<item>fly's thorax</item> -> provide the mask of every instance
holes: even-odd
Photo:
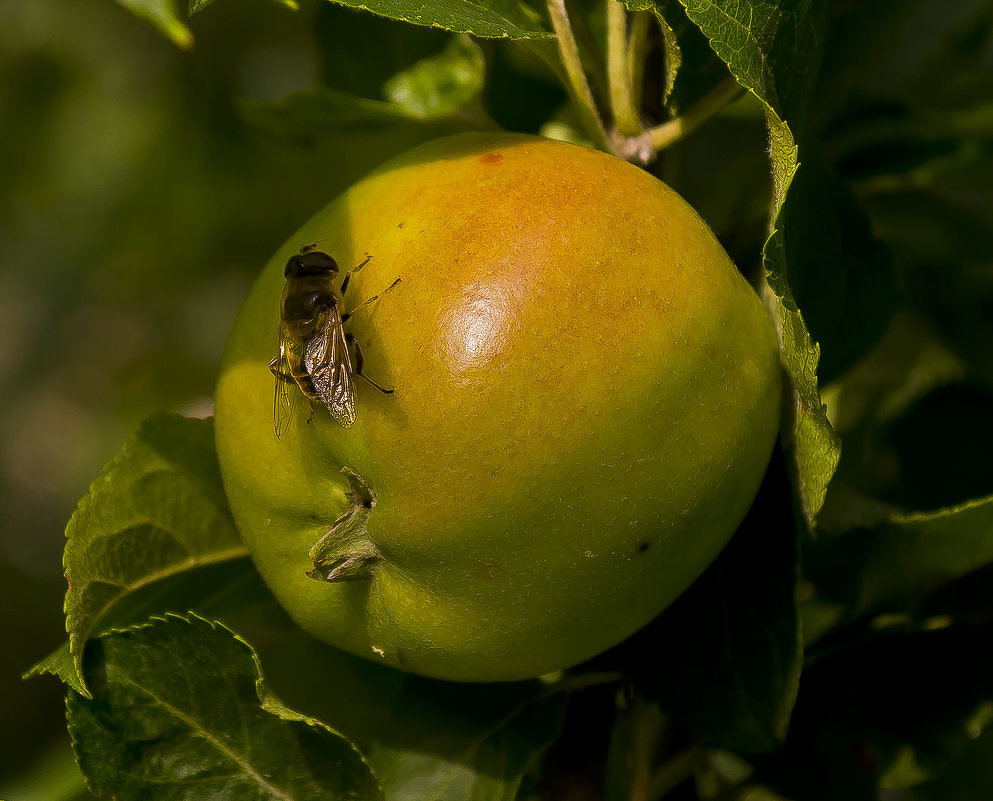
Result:
[[[292,276],[286,280],[281,303],[281,316],[283,323],[296,329],[295,333],[300,337],[313,332],[313,327],[322,314],[340,305],[340,296],[334,282],[334,276],[329,273]]]

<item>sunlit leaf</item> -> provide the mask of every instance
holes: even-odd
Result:
[[[86,694],[79,667],[84,645],[99,620],[118,602],[147,585],[194,568],[246,556],[227,506],[213,445],[213,428],[210,422],[162,414],[147,420],[125,444],[120,455],[111,461],[80,502],[67,527],[64,564],[68,585],[65,604],[69,648],[76,674],[64,676],[58,656],[42,669],[54,670],[78,692]]]
[[[170,615],[141,626],[108,632],[94,642],[85,665],[94,696],[90,701],[70,691],[68,702],[69,729],[82,772],[98,795],[120,799],[175,799],[219,797],[253,800],[328,798],[383,799],[369,765],[346,739],[322,723],[291,711],[267,692],[253,648],[226,628],[198,617]]]
[[[215,0],[189,0],[188,14],[192,16],[212,4]],[[299,4],[294,0],[272,0],[272,1],[289,9],[295,11],[299,9]]]
[[[786,442],[793,455],[794,477],[799,503],[808,525],[812,525],[823,503],[826,491],[840,458],[840,442],[830,424],[818,391],[817,368],[821,350],[811,336],[788,282],[790,260],[802,255],[790,251],[784,238],[783,221],[788,213],[803,214],[795,205],[786,211],[784,205],[802,203],[788,194],[799,167],[798,149],[789,121],[803,117],[817,61],[819,35],[825,5],[817,0],[751,0],[734,4],[704,0],[681,0],[689,18],[699,26],[739,83],[766,103],[772,168],[773,198],[771,232],[764,250],[766,273],[764,296],[779,333],[781,354],[792,384],[792,409],[787,421]]]
[[[435,27],[485,38],[505,38],[522,39],[547,37],[551,35],[544,27],[540,16],[532,7],[518,0],[489,0],[485,3],[478,0],[431,0],[427,2],[414,2],[410,0],[333,0],[342,5],[363,9],[394,20],[425,26]]]
[[[118,3],[129,10],[136,16],[150,23],[180,48],[187,49],[193,47],[193,36],[191,31],[179,18],[176,8],[176,0],[117,0]]]
[[[420,61],[409,69],[393,76],[384,87],[386,99],[397,106],[421,117],[434,117],[457,112],[478,100],[483,88],[485,66],[482,51],[470,38],[462,36],[453,38],[448,47],[437,56]]]
[[[370,762],[389,801],[436,799],[487,801],[512,798],[526,771],[560,734],[569,679],[551,685],[538,680],[495,684],[453,683],[415,676],[340,651],[313,639],[287,621],[283,626],[274,618],[260,630],[258,608],[224,617],[255,641],[271,689],[292,708],[323,721],[355,743]]]

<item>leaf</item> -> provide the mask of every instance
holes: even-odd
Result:
[[[436,117],[457,112],[477,101],[483,89],[485,62],[479,46],[466,36],[453,37],[444,51],[436,56],[420,61],[407,70],[396,74],[385,85],[384,92],[388,101],[420,117]]]
[[[654,6],[659,23],[664,51],[664,80],[660,89],[661,99],[671,116],[677,116],[693,105],[720,84],[728,79],[727,66],[715,53],[707,38],[696,24],[689,19],[679,0],[667,0]]]
[[[150,23],[177,46],[187,50],[193,47],[193,36],[191,31],[180,19],[177,14],[175,0],[117,0],[118,3],[138,17]]]
[[[662,41],[662,53],[664,68],[662,72],[663,80],[661,90],[661,98],[663,105],[667,102],[672,92],[678,72],[682,63],[682,54],[677,34],[667,18],[665,13],[672,13],[672,7],[676,0],[621,0],[631,13],[650,12],[658,25]]]
[[[902,310],[893,317],[884,336],[843,378],[826,388],[824,392],[836,429],[844,436],[857,430],[894,422],[904,415],[912,405],[937,388],[964,379],[966,367],[936,335],[930,326],[917,315]]]
[[[784,219],[806,213],[790,190],[799,166],[798,149],[788,121],[802,119],[818,59],[819,32],[825,5],[817,0],[751,0],[735,3],[719,3],[714,0],[681,0],[689,18],[701,28],[714,50],[742,86],[754,93],[767,107],[773,186],[770,235],[764,248],[765,280],[763,295],[779,333],[781,356],[792,384],[792,414],[787,415],[785,442],[792,455],[794,480],[800,508],[809,527],[813,525],[840,457],[840,442],[829,423],[818,389],[817,370],[821,349],[811,337],[788,282],[789,266],[800,255],[787,248],[783,230]]]
[[[65,598],[66,627],[69,635],[69,651],[76,669],[74,677],[60,674],[77,692],[87,695],[79,663],[86,641],[102,617],[125,597],[152,583],[194,568],[246,556],[229,512],[214,451],[212,422],[181,418],[174,415],[158,415],[147,420],[125,444],[120,455],[113,459],[79,504],[66,529],[67,541],[63,561],[69,586]],[[57,668],[58,660],[43,669]]]
[[[993,728],[987,727],[973,742],[966,746],[939,776],[913,789],[906,797],[907,801],[974,801],[979,798],[988,798],[993,796],[993,775],[989,768],[993,755]]]
[[[976,376],[993,388],[993,350],[989,345],[989,311],[993,298],[993,278],[989,269],[988,244],[993,233],[993,136],[983,142],[966,140],[970,156],[928,165],[905,176],[889,178],[864,188],[864,197],[875,227],[899,261],[906,277],[907,292],[915,306],[927,314],[944,343],[968,363]]]
[[[352,798],[373,801],[383,797],[370,768],[347,739],[323,724],[292,711],[269,694],[262,681],[258,660],[251,646],[228,629],[191,614],[187,616],[170,615],[133,628],[108,632],[97,639],[87,656],[87,676],[93,689],[92,701],[70,692],[68,700],[69,729],[82,771],[96,794],[121,799],[176,799],[220,797],[249,801],[256,799]]]
[[[540,15],[530,6],[518,0],[433,0],[427,3],[414,0],[333,0],[339,4],[368,11],[387,18],[423,26],[435,27],[484,38],[505,38],[518,39],[547,38],[552,35],[544,29]]]
[[[564,694],[521,693],[520,688],[493,685],[470,687],[434,683],[430,686],[416,680],[408,683],[402,720],[394,720],[390,735],[369,747],[368,756],[390,801],[464,801],[514,801],[526,768],[559,736],[564,708]]]
[[[821,539],[809,545],[808,570],[818,592],[834,598],[851,599],[854,612],[902,608],[950,581],[993,563],[993,495],[954,507],[926,513],[896,514],[873,530],[858,529],[843,537]]]
[[[880,339],[896,306],[898,295],[896,271],[888,249],[874,236],[868,219],[851,188],[835,174],[813,146],[807,146],[805,164],[797,172],[781,221],[791,288],[812,334],[822,347],[822,357],[818,367],[818,377],[822,385],[843,374]]]
[[[928,631],[883,631],[826,650],[822,657],[807,666],[787,745],[758,768],[756,779],[768,783],[785,797],[807,801],[874,801],[889,797],[880,783],[894,778],[910,754],[919,774],[937,777],[956,756],[968,748],[978,733],[977,721],[989,720],[993,666],[993,631],[987,619]],[[971,798],[986,798],[981,792]],[[893,799],[907,797],[893,793]]]
[[[662,93],[662,101],[665,105],[673,93],[678,75],[683,63],[682,49],[675,31],[669,23],[656,7],[656,16],[662,35],[664,49],[665,77]]]
[[[244,99],[239,105],[240,113],[247,122],[279,136],[305,142],[323,137],[328,137],[342,131],[380,131],[408,129],[415,130],[425,137],[478,129],[478,125],[465,115],[444,115],[428,118],[395,104],[352,96],[327,87],[318,87],[311,90],[293,93],[278,102],[269,102]]]
[[[774,457],[761,491],[742,526],[715,562],[676,602],[647,627],[613,651],[589,664],[596,669],[620,669],[635,679],[636,686],[708,745],[744,752],[759,752],[774,749],[785,737],[798,686],[803,656],[796,602],[796,523],[790,510],[788,481],[782,464]]]
[[[781,121],[801,115],[809,92],[818,58],[818,30],[822,24],[823,3],[813,0],[745,0],[731,4],[718,0],[681,0],[688,16],[707,36],[711,46],[742,86],[750,90],[772,109]]]
[[[212,4],[215,0],[189,0],[188,15],[192,16]],[[272,0],[276,3],[294,11],[299,10],[299,6],[296,0]]]
[[[316,5],[315,34],[319,51],[320,79],[318,83],[351,95],[382,100],[384,84],[395,74],[408,70],[420,61],[438,56],[453,38],[453,34],[442,29],[400,24],[393,20],[367,13],[356,13],[354,9],[331,2],[321,2]]]
[[[326,722],[357,745],[370,762],[389,801],[419,801],[512,799],[527,768],[559,736],[569,679],[551,685],[538,681],[491,684],[468,684],[438,681],[412,675],[339,651],[308,636],[293,624],[258,626],[258,612],[233,616],[231,620],[257,644],[269,685],[289,706]]]

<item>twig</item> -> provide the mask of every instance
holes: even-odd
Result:
[[[632,15],[627,52],[627,78],[631,97],[636,106],[640,103],[643,93],[643,86],[651,23],[655,13],[651,11],[639,11]]]
[[[732,77],[720,84],[696,103],[688,108],[682,115],[652,128],[647,132],[653,152],[657,152],[668,147],[698,127],[713,116],[725,106],[740,95],[743,90]]]
[[[609,149],[608,138],[597,108],[588,82],[583,67],[564,0],[547,0],[547,6],[552,25],[557,37],[559,52],[569,83],[572,96],[587,132],[596,144],[603,149]]]
[[[625,137],[636,136],[641,133],[642,125],[634,103],[629,60],[629,44],[627,26],[627,12],[620,0],[606,0],[607,46],[607,66],[609,97],[615,127],[618,134]]]

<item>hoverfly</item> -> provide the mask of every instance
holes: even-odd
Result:
[[[384,291],[366,300],[350,312],[343,312],[343,301],[351,276],[367,264],[369,257],[346,273],[339,288],[335,285],[339,270],[337,263],[331,256],[312,245],[303,248],[289,259],[284,270],[285,283],[281,299],[278,335],[279,353],[268,365],[275,378],[274,423],[277,439],[285,434],[296,399],[294,384],[311,403],[309,422],[313,415],[315,401],[321,401],[340,425],[346,428],[354,423],[356,406],[353,376],[358,376],[385,395],[394,393],[363,374],[363,357],[358,343],[343,325],[355,311],[373,302],[399,283],[399,277]],[[349,350],[350,344],[355,350],[354,368]]]

